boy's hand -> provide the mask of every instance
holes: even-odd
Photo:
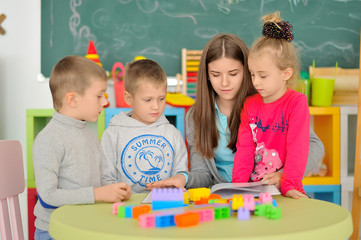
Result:
[[[268,173],[264,175],[263,179],[260,181],[263,183],[270,184],[268,185],[274,184],[279,190],[280,188],[280,180],[282,176],[282,173],[278,172],[271,172],[273,173]]]
[[[289,197],[294,199],[303,198],[309,198],[308,196],[302,193],[297,190],[290,190],[286,193],[286,197]]]
[[[100,187],[94,189],[94,194],[95,202],[101,201],[106,202],[119,202],[123,200],[126,200],[130,198],[132,194],[131,191],[131,187],[127,184],[122,182],[120,183],[115,183]]]
[[[184,187],[186,183],[186,180],[183,174],[178,174],[176,175],[163,180],[147,184],[146,186],[148,190],[151,190],[153,188],[183,188],[184,192],[185,190],[185,188]]]

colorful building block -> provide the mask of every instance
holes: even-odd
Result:
[[[116,215],[120,218],[125,218],[125,209],[126,205],[121,205],[123,206],[119,206],[118,209],[118,215]]]
[[[208,188],[195,188],[191,189],[188,189],[189,197],[191,201],[198,201],[202,198],[208,198],[210,195],[210,189]]]
[[[199,222],[204,222],[213,221],[215,217],[214,216],[214,209],[212,208],[204,208],[206,209],[193,210],[194,212],[198,212],[199,214]]]
[[[175,214],[169,213],[170,214],[156,215],[155,218],[155,226],[159,228],[170,227],[177,225],[175,223],[175,222],[174,218]]]
[[[259,196],[259,198],[260,202],[264,204],[265,203],[272,203],[273,198],[272,197],[270,193],[265,192],[261,192]]]
[[[145,228],[154,228],[155,226],[155,214],[143,214],[138,217],[138,223],[140,227]]]
[[[266,213],[266,217],[269,219],[281,219],[281,209],[279,208],[273,207],[269,209]]]
[[[257,204],[255,207],[254,214],[257,216],[265,216],[266,214],[266,205],[261,204]]]
[[[151,200],[154,201],[180,201],[184,202],[184,193],[182,189],[176,188],[153,188],[151,192]]]
[[[231,208],[228,206],[224,206],[226,207],[216,207],[214,210],[215,214],[215,218],[216,220],[221,219],[229,218],[231,214],[230,215],[231,211]]]
[[[200,217],[199,213],[191,211],[192,212],[188,212],[180,214],[175,215],[175,222],[177,227],[189,227],[198,225]]]
[[[240,193],[239,195],[233,195],[232,202],[231,204],[232,210],[236,210],[240,208],[241,207],[243,207],[244,203],[243,197]]]
[[[237,219],[240,220],[249,220],[250,218],[250,210],[248,208],[244,207],[240,207],[237,212]]]
[[[153,201],[152,204],[152,210],[168,209],[172,208],[183,207],[185,206],[184,201]]]
[[[141,205],[133,207],[132,212],[132,217],[136,219],[138,219],[140,215],[147,213],[149,213],[151,211],[151,207],[148,205]]]
[[[250,211],[254,211],[255,209],[255,200],[253,195],[251,194],[244,194],[243,197],[243,207],[245,207],[249,209]]]

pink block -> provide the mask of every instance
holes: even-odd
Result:
[[[138,219],[139,226],[143,228],[154,228],[155,226],[155,218],[156,214],[142,214],[144,215],[140,215]]]
[[[243,197],[243,207],[249,209],[250,211],[254,211],[255,209],[255,203],[254,196],[251,194],[244,194]]]
[[[198,210],[195,210],[195,212],[198,212],[200,217],[199,222],[203,222],[212,221],[214,220],[214,209],[202,209]]]
[[[270,193],[265,192],[261,192],[263,193],[260,193],[259,199],[261,203],[272,203],[273,199]]]

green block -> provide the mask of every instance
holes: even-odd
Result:
[[[126,206],[128,205],[122,205],[124,206],[119,206],[118,209],[118,217],[121,218],[125,218],[125,214]]]

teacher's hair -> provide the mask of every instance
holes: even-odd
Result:
[[[241,61],[244,67],[242,84],[236,97],[232,112],[228,120],[228,127],[230,131],[230,138],[228,148],[235,152],[239,125],[240,125],[240,113],[244,102],[247,96],[253,95],[256,92],[253,86],[248,68],[248,63],[247,63],[249,51],[245,43],[235,35],[231,34],[219,34],[212,38],[205,47],[202,53],[199,67],[196,92],[196,100],[194,106],[191,110],[193,113],[195,149],[207,158],[214,158],[214,150],[218,145],[219,136],[216,124],[216,116],[215,105],[216,93],[212,87],[210,80],[209,82],[208,67],[209,63],[224,57]]]

